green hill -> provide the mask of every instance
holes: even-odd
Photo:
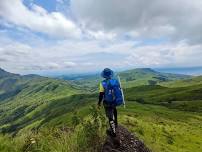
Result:
[[[104,117],[96,118],[100,115],[100,111],[96,112],[96,108],[88,108],[97,102],[97,93],[89,93],[97,88],[98,81],[95,76],[82,78],[77,78],[73,80],[67,81],[31,75],[22,76],[13,74],[5,74],[5,70],[0,79],[1,92],[0,95],[0,151],[5,152],[11,151],[18,152],[27,150],[32,151],[75,151],[88,151],[103,142],[105,130],[105,127],[99,125],[103,123],[96,121],[102,119],[105,123]],[[156,152],[160,152],[165,151],[170,152],[177,151],[182,152],[201,151],[202,138],[198,135],[202,134],[201,130],[202,114],[202,85],[198,84],[189,86],[170,88],[149,83],[148,80],[158,81],[160,84],[166,81],[177,82],[174,80],[190,78],[190,76],[167,74],[159,73],[149,69],[135,69],[137,70],[128,71],[120,73],[124,85],[129,84],[130,88],[124,88],[126,103],[126,110],[122,107],[118,107],[119,117],[119,123],[123,125],[145,142],[148,147]],[[37,144],[31,144],[30,141],[33,138]],[[159,77],[166,77],[166,80],[160,80]],[[95,122],[91,118],[96,117]],[[87,84],[92,80],[92,84]],[[132,81],[131,77],[136,79]],[[101,111],[103,115],[105,111]]]
[[[120,77],[124,88],[128,88],[136,86],[145,85],[153,85],[160,84],[164,82],[171,82],[175,80],[182,80],[190,78],[192,78],[192,76],[179,74],[175,74],[163,73],[155,71],[149,68],[138,68],[136,69],[119,72],[118,74]],[[65,76],[61,76],[57,78],[68,80],[73,84],[88,90],[92,91],[96,91],[99,83],[102,79],[99,74],[94,74],[96,75],[83,75]]]
[[[182,80],[179,80],[167,82],[161,83],[160,85],[168,87],[181,87],[192,86],[202,84],[202,76],[196,76],[194,77]]]
[[[187,75],[175,74],[163,73],[155,71],[149,68],[140,68],[138,69],[130,70],[119,73],[120,76],[124,87],[128,88],[136,86],[145,85],[154,85],[159,84],[163,82],[168,82],[176,80],[186,79],[192,77]]]
[[[186,112],[155,105],[138,103],[134,101],[130,101],[126,95],[127,99],[126,110],[121,107],[118,108],[119,114],[119,123],[123,125],[136,134],[140,139],[144,140],[146,145],[154,151],[158,152],[165,151],[171,152],[174,151],[200,151],[201,139],[198,135],[202,133],[200,128],[202,120],[202,116],[200,113]],[[27,114],[23,117],[11,123],[10,125],[4,126],[2,131],[5,133],[18,131],[14,141],[8,138],[3,137],[0,136],[0,140],[4,138],[3,145],[6,140],[9,148],[11,143],[11,141],[21,149],[21,145],[27,145],[26,140],[31,137],[37,139],[38,144],[30,149],[40,148],[43,151],[61,151],[69,148],[71,149],[72,144],[77,147],[78,141],[75,141],[77,131],[72,131],[72,119],[76,110],[80,120],[81,120],[82,124],[90,112],[89,105],[95,103],[96,95],[72,95],[74,96],[53,101]],[[67,131],[54,130],[53,127],[62,128],[67,125]],[[87,136],[82,135],[78,139],[86,140]],[[79,124],[76,128],[82,131]],[[31,129],[33,133],[28,133]],[[34,133],[37,129],[39,133]],[[134,94],[139,92],[133,91]],[[71,134],[67,132],[70,130]],[[95,124],[91,124],[93,127]]]
[[[12,77],[15,76],[20,76],[18,74],[14,74],[6,71],[4,69],[0,68],[0,78],[2,78],[12,76]]]
[[[144,104],[146,103],[149,104],[163,105],[172,108],[174,108],[187,111],[191,111],[202,112],[202,85],[191,86],[187,87],[169,88],[156,85],[157,86],[141,86],[127,89],[125,92],[126,92],[126,96],[127,100],[134,101]]]
[[[78,88],[70,84],[69,82],[60,80],[43,77],[36,75],[25,75],[23,76],[9,73],[5,71],[1,70],[0,75],[0,102],[6,102],[14,99],[18,99],[15,97],[19,97],[22,100],[26,100],[26,98],[33,97],[36,99],[40,98],[41,100],[42,98],[45,100],[47,96],[49,99],[57,97],[69,95],[80,92],[82,91]]]
[[[42,112],[46,106],[50,111],[49,107],[55,103],[59,100],[65,99],[75,94],[79,94],[83,92],[83,91],[67,82],[67,81],[60,80],[48,78],[35,75],[28,75],[22,76],[13,74],[3,71],[1,74],[0,84],[1,88],[0,99],[0,130],[3,130],[3,132],[12,132],[20,129],[27,126],[32,123],[39,120],[38,116],[45,118]],[[72,109],[75,106],[71,106]],[[48,117],[47,113],[45,117]],[[35,118],[31,117],[34,115]]]

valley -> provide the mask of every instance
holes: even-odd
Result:
[[[99,81],[101,81],[100,75],[80,76],[73,78],[50,78],[33,75],[22,76],[14,74],[1,70],[0,83],[0,138],[0,151],[14,151],[18,152],[23,151],[24,146],[27,145],[27,140],[31,138],[36,139],[38,144],[31,147],[29,151],[36,151],[40,149],[43,151],[64,151],[65,149],[69,151],[80,151],[76,145],[82,145],[78,139],[78,134],[90,117],[91,110],[91,106],[97,103],[97,93]],[[157,72],[151,69],[133,69],[135,70],[124,71],[119,73],[123,84],[126,101],[126,110],[122,106],[118,108],[119,114],[119,123],[127,128],[145,142],[145,143],[153,152],[170,152],[177,151],[181,152],[202,151],[202,138],[198,135],[202,134],[202,78],[185,75],[163,73]],[[99,135],[103,138],[105,136],[102,129]],[[55,134],[59,134],[60,138],[55,138]],[[81,136],[84,141],[89,138]],[[73,120],[78,120],[78,123],[75,124]],[[101,114],[105,114],[102,108]],[[89,151],[88,147],[82,147]]]

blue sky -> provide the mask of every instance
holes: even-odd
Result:
[[[58,72],[63,73],[77,73],[98,71],[106,67],[110,67],[113,69],[124,69],[142,67],[151,67],[155,68],[164,67],[185,67],[202,66],[202,6],[201,0],[196,0],[192,1],[186,0],[171,0],[166,2],[161,0],[153,0],[152,3],[148,0],[127,0],[123,6],[123,1],[119,0],[47,0],[8,0],[4,1],[0,1],[0,67],[10,71],[24,74],[31,73]]]
[[[45,0],[33,0],[35,1],[31,0],[24,0],[23,3],[28,7],[30,7],[30,4],[34,3],[35,4],[39,6],[44,8],[45,9],[49,12],[57,11],[56,10],[57,1],[55,0],[47,0],[49,1]]]

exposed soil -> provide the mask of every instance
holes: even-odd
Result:
[[[139,140],[136,136],[131,133],[125,128],[123,126],[119,126],[117,129],[117,136],[115,137],[111,137],[109,134],[106,138],[106,140],[103,146],[102,152],[151,152],[144,144],[143,142]]]

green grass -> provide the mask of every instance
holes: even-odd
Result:
[[[35,108],[30,111],[26,110],[30,106],[20,108],[19,111],[20,115],[14,108],[14,112],[12,109],[0,117],[1,119],[2,126],[0,126],[0,130],[3,132],[7,133],[11,132],[16,132],[30,125],[34,128],[38,128],[48,123],[49,123],[51,127],[51,123],[56,124],[60,124],[64,122],[67,122],[67,119],[62,119],[65,114],[71,115],[71,111],[72,112],[77,108],[82,110],[83,106],[84,107],[95,99],[94,96],[90,95],[85,95],[79,94],[81,95],[76,95],[64,97],[45,102],[44,103],[39,105]],[[58,122],[54,121],[51,120],[58,120]],[[36,123],[36,126],[32,125]]]
[[[146,145],[155,152],[159,152],[163,151],[167,152],[171,152],[175,151],[184,152],[201,151],[202,140],[200,134],[202,134],[202,125],[201,100],[199,100],[201,97],[200,91],[201,89],[201,85],[178,88],[168,88],[160,86],[147,86],[142,86],[131,88],[125,90],[127,102],[127,109],[119,108],[119,117],[120,123],[133,132],[138,135],[139,138],[145,141]],[[50,128],[59,128],[62,126],[72,127],[71,121],[75,110],[78,111],[78,115],[82,120],[86,119],[89,113],[89,105],[97,102],[97,96],[94,94],[79,94],[75,95],[63,97],[44,102],[43,104],[39,105],[32,111],[27,110],[24,114],[17,119],[11,121],[1,126],[4,132],[17,133],[17,135],[14,139],[12,138],[5,137],[4,147],[7,147],[13,144],[12,142],[18,142],[21,148],[26,140],[24,138],[22,143],[18,141],[21,137],[21,135],[25,136],[29,134],[30,130],[34,130]],[[59,146],[67,143],[60,143],[60,141],[51,136],[46,138],[44,134],[39,132],[39,136],[44,141],[39,140],[43,147],[43,141],[52,149],[48,149],[44,151],[54,151],[53,149],[59,150]],[[70,145],[75,145],[76,143],[75,139],[71,139],[69,136],[65,135],[65,140],[68,144],[70,149],[75,149]],[[142,104],[135,102],[138,99],[142,98],[144,102]],[[21,111],[25,110],[29,107],[23,106],[18,110]],[[16,116],[16,112],[10,114],[6,119],[10,119],[12,115]],[[59,142],[58,144],[49,144],[53,142]],[[76,136],[74,133],[70,136]],[[191,99],[186,101],[185,99]],[[11,102],[7,102],[12,105]],[[157,105],[151,105],[153,104],[159,104]],[[174,101],[174,97],[176,97]],[[144,104],[149,103],[151,104]]]
[[[0,151],[7,152],[18,152],[25,151],[36,152],[41,151],[46,152],[47,151],[53,152],[55,151],[60,152],[64,151],[73,152],[92,152],[100,150],[104,141],[105,137],[106,120],[104,118],[103,114],[94,107],[89,108],[87,105],[86,108],[75,113],[67,116],[67,117],[71,119],[69,124],[61,124],[60,126],[50,125],[46,125],[46,127],[42,127],[36,130],[37,129],[30,128],[31,126],[25,128],[16,134],[15,139],[9,135],[0,135]],[[75,121],[75,117],[79,120],[77,124],[73,123],[73,118]],[[82,111],[88,111],[84,117]]]
[[[202,133],[202,113],[186,112],[155,105],[142,104],[132,101],[127,101],[126,110],[122,107],[118,107],[119,117],[119,123],[123,125],[145,142],[146,145],[151,149],[156,152],[172,152],[174,151],[183,152],[202,151],[202,137],[200,136]],[[22,129],[15,138],[10,138],[7,136],[0,136],[2,149],[6,152],[10,150],[16,149],[20,150],[30,144],[28,140],[32,137],[37,140],[38,146],[34,145],[30,151],[36,151],[40,149],[44,151],[64,151],[68,149],[70,152],[75,150],[78,141],[76,140],[78,131],[82,129],[78,126],[76,132],[72,132],[71,129],[72,128],[71,119],[74,113],[72,112],[57,117],[48,122],[46,125],[41,128],[39,133],[30,132],[31,126],[27,128]],[[82,121],[87,118],[89,113],[90,113],[89,106],[85,105],[78,111],[78,115]],[[63,132],[56,128],[65,127],[67,131]],[[80,134],[83,138],[86,136]],[[63,120],[59,124],[57,122]],[[86,141],[86,139],[82,139],[82,141]],[[57,126],[55,128],[52,126]]]
[[[71,95],[77,94],[81,94],[83,91],[67,82],[66,81],[48,78],[36,76],[26,77],[28,76],[13,76],[15,77],[4,78],[0,80],[4,80],[0,84],[4,91],[11,92],[17,88],[20,88],[20,91],[13,95],[7,94],[6,98],[3,100],[0,99],[0,131],[7,132],[14,132],[23,128],[31,124],[35,123],[35,121],[41,122],[41,126],[45,122],[52,117],[51,119],[58,115],[64,113],[64,110],[70,111],[74,106],[70,99],[70,95],[73,98],[78,98]],[[57,101],[64,101],[58,103],[66,105],[71,104],[66,107],[57,104],[56,105]],[[16,79],[14,84],[12,85],[10,83],[10,79],[15,79]],[[6,96],[0,95],[0,98]],[[10,85],[13,86],[9,88],[9,85]],[[55,111],[49,111],[53,109]],[[75,104],[76,106],[76,101]]]
[[[160,83],[160,85],[173,88],[180,87],[184,87],[193,86],[197,85],[202,84],[202,76],[195,76],[197,77],[190,78],[183,80],[179,80],[167,82]]]
[[[193,86],[177,88],[168,88],[160,86],[150,86],[146,85],[148,86],[142,86],[131,88],[125,90],[126,98],[127,100],[131,100],[136,101],[142,103],[146,103],[163,105],[172,108],[174,108],[182,110],[193,111],[198,111],[198,112],[202,111],[201,103],[202,95],[202,85]],[[183,110],[183,106],[185,107]]]
[[[98,83],[101,79],[94,77],[87,78],[80,80],[74,80],[70,82],[42,77],[37,76],[33,76],[20,77],[17,75],[0,79],[0,133],[0,151],[5,152],[19,152],[26,149],[33,152],[44,151],[48,151],[52,152],[57,151],[92,151],[92,147],[98,143],[92,144],[96,140],[94,133],[99,132],[100,140],[104,138],[103,130],[96,130],[91,120],[89,121],[91,110],[89,108],[91,104],[96,104],[98,99],[97,94],[90,94],[90,92],[95,92],[98,88]],[[148,69],[137,69],[120,73],[123,82],[125,95],[127,102],[126,110],[119,106],[119,122],[134,133],[145,142],[147,146],[155,152],[196,152],[202,151],[202,118],[202,86],[200,77],[194,78],[182,75],[164,74]],[[79,125],[74,126],[71,119],[75,116],[75,112],[80,122]],[[38,144],[30,144],[30,138],[34,138]],[[161,85],[149,84],[154,82]],[[177,80],[188,78],[188,80]],[[65,128],[65,131],[61,130],[61,128]],[[88,146],[84,146],[88,143]]]
[[[171,152],[175,151],[179,152],[183,152],[202,151],[202,136],[200,136],[202,133],[202,113],[195,113],[169,109],[165,107],[152,105],[141,104],[134,102],[127,102],[127,109],[119,108],[120,123],[131,130],[133,132],[138,135],[138,137],[144,141],[153,151],[158,152]]]

